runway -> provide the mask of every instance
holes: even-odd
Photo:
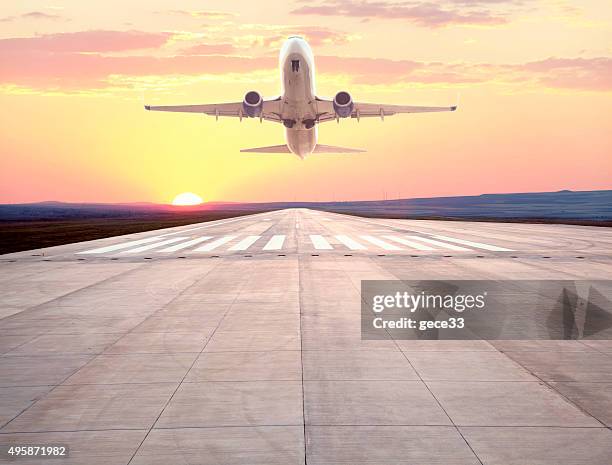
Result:
[[[0,256],[0,444],[68,443],[71,456],[52,463],[89,464],[326,464],[588,464],[609,464],[612,448],[612,341],[451,341],[361,340],[360,328],[360,281],[368,279],[612,279],[612,229],[580,226],[375,219],[298,209],[290,209]]]

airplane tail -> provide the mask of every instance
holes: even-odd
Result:
[[[365,150],[361,149],[348,148],[321,144],[317,144],[313,152],[312,153],[320,154],[321,153],[358,153],[365,152]],[[283,145],[270,146],[264,147],[241,149],[240,152],[257,153],[291,153],[287,145],[283,144]]]

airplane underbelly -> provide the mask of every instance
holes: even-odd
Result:
[[[303,158],[313,152],[317,142],[316,128],[306,130],[304,129],[292,129],[286,128],[285,131],[287,145],[291,151],[293,153]]]
[[[313,70],[312,65],[305,57],[299,54],[293,54],[288,56],[282,69],[282,95],[280,113],[281,118],[285,126],[290,129],[303,130],[309,130],[314,127],[316,120],[316,106],[314,92]]]

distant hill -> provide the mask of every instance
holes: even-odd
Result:
[[[307,208],[369,216],[378,216],[402,218],[490,219],[513,220],[569,220],[595,222],[608,222],[612,220],[612,190],[590,191],[575,191],[564,190],[555,192],[499,194],[486,194],[474,196],[445,197],[366,201],[336,202],[294,202],[248,203],[216,202],[194,207],[179,207],[149,203],[115,204],[46,202],[22,204],[0,204],[0,221],[59,220],[98,218],[142,218],[151,216],[169,218],[178,215],[186,215],[197,217],[198,213],[225,212],[246,212],[290,208]]]
[[[333,208],[334,211],[379,216],[391,216],[417,218],[428,217],[458,219],[527,219],[612,221],[612,190],[598,191],[572,191],[564,190],[557,192],[498,194],[486,194],[475,196],[424,198],[330,204],[325,204],[324,208]]]

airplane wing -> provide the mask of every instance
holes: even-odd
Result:
[[[413,106],[367,103],[354,102],[353,110],[350,116],[351,118],[378,117],[382,119],[386,116],[405,113],[420,113],[433,112],[456,111],[457,105],[440,107],[438,106]],[[317,98],[318,117],[318,121],[321,122],[336,120],[337,118],[333,105],[333,100]]]
[[[230,103],[206,104],[161,106],[145,105],[145,109],[151,111],[180,112],[206,114],[217,118],[222,117],[229,117],[248,118],[243,109],[243,102],[234,102]],[[279,111],[280,107],[280,97],[263,101],[263,105],[261,119],[277,122],[282,122]]]

